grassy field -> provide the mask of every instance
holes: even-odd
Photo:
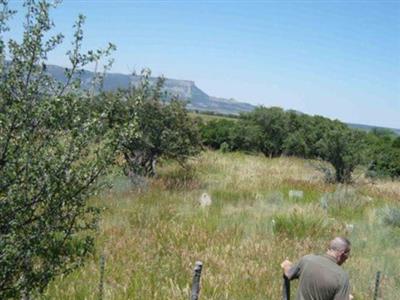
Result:
[[[188,299],[194,264],[197,259],[204,262],[200,299],[281,299],[281,271],[279,265],[287,256],[293,261],[308,253],[321,253],[325,251],[327,241],[337,234],[349,236],[353,244],[351,257],[343,267],[349,272],[355,299],[372,299],[375,273],[379,270],[383,274],[380,299],[399,299],[400,291],[400,228],[383,222],[387,209],[400,206],[400,182],[370,182],[360,176],[354,186],[348,187],[325,184],[322,175],[314,169],[308,161],[292,158],[268,159],[262,156],[253,156],[237,153],[206,152],[189,162],[190,169],[184,170],[172,163],[165,163],[159,170],[159,175],[149,183],[147,189],[141,191],[133,190],[126,178],[117,174],[113,177],[114,187],[111,191],[92,200],[99,206],[105,208],[97,236],[97,254],[88,260],[86,265],[65,277],[59,278],[51,284],[42,299],[98,299],[99,272],[99,255],[105,255],[104,299]],[[204,208],[199,206],[199,197],[205,192],[212,197],[212,206]],[[289,190],[301,190],[304,194],[303,198],[289,198]],[[294,296],[296,284],[292,284]]]

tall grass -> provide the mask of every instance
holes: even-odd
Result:
[[[322,207],[332,216],[336,218],[351,220],[357,217],[362,217],[366,208],[370,205],[373,205],[373,199],[362,194],[354,188],[346,185],[338,185],[335,191],[330,193],[326,193],[321,197],[320,202]]]
[[[288,256],[292,261],[308,253],[323,253],[327,243],[332,236],[348,234],[353,244],[352,256],[343,267],[349,272],[356,299],[372,299],[375,271],[382,270],[383,278],[381,289],[383,299],[397,299],[400,294],[399,272],[395,262],[400,261],[400,239],[396,228],[382,224],[379,205],[398,201],[389,197],[382,182],[381,191],[362,189],[360,195],[371,197],[374,205],[353,205],[350,210],[352,214],[341,214],[350,204],[340,202],[341,210],[324,211],[319,205],[319,200],[324,193],[335,193],[336,186],[324,183],[323,177],[303,160],[292,158],[268,159],[262,156],[252,156],[236,153],[205,152],[200,156],[190,161],[189,174],[173,163],[165,163],[159,171],[158,176],[151,181],[147,190],[139,192],[131,188],[127,179],[116,175],[114,188],[110,192],[99,196],[92,201],[103,210],[103,217],[97,235],[98,254],[88,260],[85,266],[68,275],[55,280],[41,298],[46,299],[98,299],[99,255],[104,254],[105,259],[103,299],[188,299],[193,266],[196,260],[201,260],[204,264],[202,275],[200,299],[279,299],[281,295],[281,271],[279,264]],[[289,200],[287,192],[291,189],[303,190],[305,199],[298,201]],[[199,198],[204,191],[212,197],[212,206],[204,208],[199,205]],[[345,223],[354,223],[354,231],[346,234]],[[377,196],[385,200],[375,202]]]
[[[295,210],[288,214],[282,214],[276,215],[273,219],[273,231],[277,236],[281,235],[287,237],[291,239],[302,239],[308,237],[313,238],[317,238],[324,237],[329,239],[329,237],[335,235],[335,233],[339,233],[342,228],[339,224],[336,224],[331,221],[326,219],[324,215],[313,212],[303,212]]]
[[[394,207],[390,207],[388,206],[382,209],[382,215],[383,215],[382,219],[384,224],[387,225],[399,228],[400,230],[400,208]]]

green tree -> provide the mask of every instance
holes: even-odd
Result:
[[[138,179],[138,176],[153,176],[156,172],[156,163],[161,159],[172,159],[177,161],[183,165],[187,158],[198,153],[200,149],[200,136],[198,131],[198,127],[193,119],[189,117],[185,108],[185,103],[176,99],[167,102],[163,100],[162,88],[163,80],[159,80],[156,85],[152,85],[149,80],[150,71],[144,71],[141,84],[130,91],[127,96],[127,103],[132,103],[136,112],[138,127],[138,134],[129,135],[121,136],[120,145],[120,149],[124,156],[126,164],[125,169],[126,173],[134,180]]]
[[[284,154],[289,155],[290,155],[307,158],[308,157],[309,151],[308,145],[307,145],[305,137],[305,134],[303,130],[297,130],[299,131],[294,131],[288,134],[287,138],[284,140],[283,144]]]
[[[259,152],[261,147],[262,133],[260,127],[258,126],[242,120],[237,120],[239,121],[233,123],[229,132],[229,140],[230,146],[233,151],[239,150],[249,152]]]
[[[368,146],[367,152],[368,168],[368,175],[370,176],[387,177],[396,178],[400,177],[400,139],[396,138],[392,139],[391,137],[387,135],[376,134],[376,132],[372,131],[366,137],[366,142]]]
[[[400,149],[391,147],[387,144],[383,144],[373,149],[372,160],[369,166],[369,175],[373,174],[376,176],[383,177],[400,178]]]
[[[25,1],[26,16],[22,41],[9,40],[7,44],[2,37],[7,27],[8,20],[13,14],[6,1],[2,0],[0,18],[0,69],[1,73],[0,90],[0,271],[0,299],[27,297],[42,290],[58,274],[65,273],[80,265],[85,257],[93,248],[91,230],[96,226],[97,210],[87,205],[87,200],[99,187],[96,181],[106,170],[113,156],[115,143],[111,131],[102,129],[102,120],[103,116],[87,109],[93,99],[78,91],[79,83],[76,74],[84,65],[97,61],[114,47],[84,54],[80,53],[84,18],[80,16],[75,26],[73,49],[68,53],[72,67],[66,71],[67,83],[63,84],[54,81],[46,72],[46,60],[50,51],[62,42],[63,37],[60,33],[45,40],[53,26],[49,16],[51,5],[46,1]],[[92,143],[98,139],[101,133],[101,143]]]
[[[335,177],[337,182],[346,183],[351,182],[351,175],[357,165],[363,162],[364,152],[364,133],[350,129],[345,125],[338,121],[334,121],[335,127],[333,129],[326,131],[323,137],[317,142],[316,147],[320,158],[331,163],[335,170]]]
[[[308,120],[306,115],[300,114],[293,112],[288,112],[288,122],[287,127],[289,132],[283,142],[283,153],[287,155],[292,155],[305,158],[308,157],[310,152],[309,147],[310,147],[307,143],[307,136],[310,132],[309,120]]]
[[[392,146],[395,148],[396,148],[400,149],[400,136],[399,136],[393,140]]]
[[[287,136],[288,132],[287,123],[288,125],[288,116],[282,108],[276,107],[267,108],[263,107],[257,107],[254,111],[243,115],[242,118],[246,120],[259,127],[261,131],[262,135],[262,139],[260,143],[260,147],[261,151],[265,156],[271,157],[280,156],[283,152],[283,143]]]
[[[231,139],[233,134],[233,128],[235,128],[235,121],[226,119],[216,119],[218,120],[213,120],[206,123],[200,126],[201,137],[203,145],[210,147],[214,149],[219,149],[223,143],[227,144],[230,149],[232,145]]]

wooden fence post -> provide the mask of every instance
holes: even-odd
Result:
[[[99,285],[98,290],[99,288],[99,298],[97,299],[101,300],[103,299],[103,295],[104,281],[104,275],[105,263],[105,259],[104,255],[101,255],[100,258],[100,263],[99,261],[100,266],[100,270]]]
[[[194,269],[193,276],[192,287],[190,300],[197,300],[199,299],[200,285],[200,280],[203,263],[200,261],[196,261]]]
[[[290,300],[290,280],[285,276],[287,275],[283,275],[283,281],[282,292],[282,296],[283,300]]]
[[[376,274],[375,286],[374,295],[374,300],[377,300],[378,299],[379,289],[380,281],[381,273],[379,270]]]

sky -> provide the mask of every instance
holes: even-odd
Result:
[[[151,69],[154,76],[163,75],[168,78],[191,80],[208,95],[233,99],[257,105],[279,106],[285,109],[294,109],[313,115],[317,114],[342,121],[395,128],[400,128],[400,1],[192,1],[64,0],[51,14],[55,24],[56,32],[62,32],[66,36],[64,44],[49,55],[49,63],[64,66],[69,66],[65,53],[69,46],[73,31],[72,26],[79,13],[86,15],[84,49],[97,49],[112,41],[117,47],[112,72],[129,74],[146,67]],[[8,38],[21,39],[23,14],[19,13],[12,19]],[[9,5],[21,11],[22,1],[11,0]]]

